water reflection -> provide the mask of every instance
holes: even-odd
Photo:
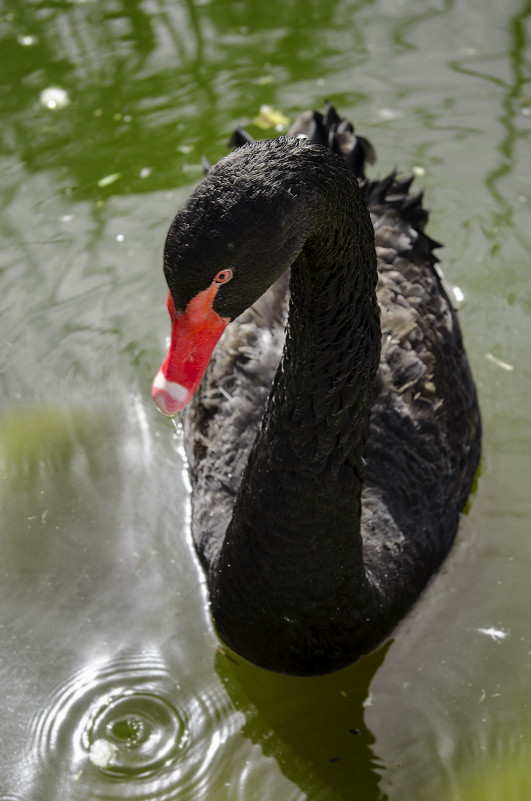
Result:
[[[334,6],[316,0],[261,4],[197,1],[143,3],[118,0],[111,7],[97,3],[48,4],[42,1],[21,5],[4,0],[0,4],[0,44],[8,70],[3,73],[5,111],[9,112],[4,136],[11,149],[15,147],[31,172],[53,167],[69,173],[69,188],[75,197],[108,197],[117,187],[98,192],[97,181],[109,174],[121,173],[119,193],[146,192],[154,186],[172,188],[190,180],[186,168],[199,163],[203,153],[215,160],[225,152],[225,143],[235,124],[254,118],[261,104],[273,102],[278,85],[295,80],[319,79],[327,72],[327,57],[337,52],[337,38],[343,26]],[[69,108],[51,111],[38,107],[39,94],[53,86],[69,94]],[[348,47],[364,52],[362,31],[353,28]],[[139,175],[142,168],[152,170],[148,183]],[[32,47],[20,43],[32,38]],[[256,64],[256,52],[261,52],[260,64]],[[231,57],[236,46],[239,58]],[[315,49],[316,36],[321,56]],[[176,150],[184,144],[186,153]]]
[[[365,707],[371,704],[370,684],[390,647],[389,643],[353,666],[337,673],[319,677],[302,679],[274,674],[255,667],[229,652],[220,652],[216,660],[216,671],[237,709],[247,709],[246,720],[241,733],[262,748],[264,756],[274,756],[287,778],[299,787],[303,798],[346,799],[360,798],[364,801],[381,801],[386,798],[379,788],[381,765],[371,749],[375,739],[365,723]],[[259,797],[251,783],[244,797],[249,798]]]
[[[463,74],[479,78],[488,85],[490,84],[502,90],[501,99],[502,113],[498,118],[503,127],[503,137],[498,146],[500,157],[499,163],[488,172],[485,178],[485,184],[498,205],[498,212],[493,221],[495,225],[512,225],[516,197],[506,197],[500,185],[507,176],[514,172],[516,165],[516,149],[520,141],[528,139],[529,133],[529,99],[526,93],[528,81],[528,38],[526,34],[526,24],[531,15],[531,5],[525,0],[519,10],[508,20],[507,29],[509,40],[508,52],[509,60],[503,52],[493,58],[492,53],[474,52],[468,53],[464,58],[450,62],[453,69]],[[516,228],[515,233],[520,235],[526,232]],[[529,248],[529,239],[525,237],[524,241]],[[509,74],[506,73],[506,66],[510,67]]]

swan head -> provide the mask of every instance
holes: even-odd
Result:
[[[166,240],[164,254],[164,271],[169,290],[168,303],[172,329],[170,349],[153,383],[152,394],[158,409],[171,416],[184,408],[193,396],[207,367],[212,352],[227,324],[255,302],[282,273],[297,259],[308,236],[305,187],[299,167],[302,151],[317,147],[300,141],[282,138],[251,144],[240,148],[219,162],[199,185],[172,222]]]

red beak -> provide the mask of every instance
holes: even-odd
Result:
[[[197,294],[189,303],[184,312],[180,314],[175,311],[173,300],[169,291],[167,304],[172,326],[169,351],[152,385],[152,396],[158,408],[165,414],[171,416],[185,407],[189,403],[199,384],[207,367],[214,348],[230,320],[219,316],[212,307],[219,286],[214,282],[210,287]]]

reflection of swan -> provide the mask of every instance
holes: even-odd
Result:
[[[354,786],[357,796],[367,801],[385,801],[380,786],[381,778],[381,763],[373,747],[375,739],[368,725],[366,706],[371,705],[371,684],[391,646],[391,640],[351,667],[323,676],[302,679],[258,669],[244,660],[228,658],[220,648],[216,654],[215,667],[221,681],[230,698],[234,709],[245,710],[245,721],[241,729],[241,735],[260,747],[265,757],[275,758],[282,773],[300,788],[300,798],[352,799]],[[258,790],[260,779],[264,787],[263,764],[251,760],[247,770],[239,778],[240,798],[276,798],[280,792],[272,793],[274,772],[268,772],[266,784],[267,792]]]
[[[363,155],[373,151],[328,109],[326,119],[314,114],[301,122],[315,141],[326,142],[331,149],[300,139],[284,138],[245,145],[221,161],[199,185],[170,227],[164,257],[173,335],[168,356],[154,382],[153,395],[160,409],[170,415],[185,407],[193,397],[217,340],[224,334],[185,417],[185,433],[193,484],[193,534],[206,574],[217,630],[232,648],[255,663],[282,672],[306,674],[326,672],[344,666],[378,644],[409,609],[449,549],[477,467],[480,444],[480,421],[475,390],[463,348],[457,319],[434,267],[431,242],[421,231],[426,218],[419,195],[408,195],[410,181],[362,182],[361,193],[352,168],[363,175]],[[290,301],[286,300],[288,266]]]

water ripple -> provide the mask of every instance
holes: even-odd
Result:
[[[32,761],[36,758],[41,776],[62,776],[55,786],[63,788],[65,780],[73,790],[106,799],[155,799],[206,798],[220,779],[223,763],[221,746],[241,725],[240,715],[235,713],[222,686],[193,688],[193,693],[181,690],[162,659],[156,653],[123,655],[111,661],[96,663],[78,670],[54,690],[47,705],[34,720],[31,731]]]
[[[187,739],[187,725],[182,715],[163,698],[150,693],[121,690],[98,700],[88,720],[83,733],[82,741],[92,763],[111,775],[126,777],[141,777],[155,772],[162,766],[170,763]]]

